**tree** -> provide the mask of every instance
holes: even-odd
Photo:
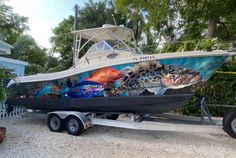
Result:
[[[178,15],[179,13],[176,7],[178,3],[176,2],[178,1],[170,0],[154,0],[150,1],[134,0],[136,1],[128,0],[116,0],[115,5],[120,12],[124,15],[127,15],[129,19],[136,21],[137,17],[143,17],[143,20],[139,22],[145,23],[143,28],[144,33],[149,34],[150,30],[157,31],[157,35],[159,38],[164,37],[167,41],[171,41],[175,39],[178,30],[178,26],[176,21],[178,20]],[[153,40],[155,40],[154,37]]]
[[[127,18],[125,16],[121,16],[121,15],[114,6],[112,2],[113,1],[104,1],[94,2],[91,0],[87,3],[85,3],[85,7],[80,9],[79,8],[78,19],[78,28],[81,29],[89,28],[100,27],[104,24],[114,24],[118,25],[123,24],[129,27],[134,26],[131,22],[127,22]],[[51,42],[52,42],[54,46],[53,49],[54,52],[59,52],[61,56],[62,60],[61,61],[65,68],[66,69],[72,66],[72,55],[73,37],[71,33],[73,29],[73,24],[74,18],[73,16],[69,16],[68,18],[63,20],[57,27],[53,29],[53,34],[54,32],[55,36],[51,38]],[[85,52],[80,52],[79,57],[83,56]],[[82,41],[83,44],[86,41]],[[139,27],[136,28],[139,29]]]
[[[25,31],[29,29],[28,24],[27,26],[28,18],[21,16],[17,14],[12,11],[12,7],[5,5],[5,0],[1,0],[0,3],[0,38],[10,44],[14,44],[17,40],[20,35]]]
[[[35,41],[31,36],[27,35],[24,35],[20,37],[17,42],[13,45],[14,47],[10,56],[12,58],[29,62],[29,66],[26,67],[26,74],[30,75],[38,73],[54,72],[59,71],[63,69],[58,60],[56,57],[53,57],[53,54],[46,49],[44,48],[39,47]]]
[[[73,24],[74,18],[73,16],[69,16],[68,19],[65,19],[61,22],[59,24],[56,28],[53,29],[53,34],[54,32],[55,36],[51,37],[51,41],[53,44],[53,52],[60,53],[61,59],[61,64],[66,68],[64,69],[71,67],[72,63],[72,55],[73,37],[71,33],[71,32],[73,29]]]
[[[31,75],[39,73],[46,73],[57,72],[63,70],[63,68],[61,64],[60,65],[60,61],[58,61],[58,59],[54,57],[49,55],[48,57],[47,55],[47,60],[46,64],[42,66],[37,64],[29,64],[26,68],[26,73],[27,75]]]
[[[31,74],[47,72],[48,70],[53,71],[52,67],[53,68],[54,68],[58,66],[58,60],[54,57],[50,55],[47,54],[47,50],[44,48],[39,47],[33,38],[29,35],[23,35],[18,38],[17,42],[13,45],[14,47],[11,54],[8,56],[11,58],[24,61],[29,62],[29,66],[26,67],[26,74]]]
[[[42,48],[39,47],[33,38],[29,35],[23,35],[19,37],[18,40],[13,46],[14,47],[12,51],[11,55],[8,56],[14,59],[22,60],[30,63],[31,64],[37,64],[43,66],[45,65],[47,61],[46,50]]]
[[[224,37],[224,39],[228,39],[233,36],[235,36],[235,29],[232,27],[235,22],[233,22],[232,17],[236,12],[236,1],[232,0],[213,0],[182,0],[178,1],[170,0],[154,0],[150,1],[134,0],[115,0],[115,4],[119,11],[121,11],[124,15],[128,15],[131,19],[138,14],[143,14],[146,22],[144,26],[148,26],[148,29],[152,29],[158,32],[157,37],[160,38],[164,37],[168,41],[172,41],[182,37],[185,39],[194,39],[203,37],[205,28],[207,28],[207,37],[211,38],[220,35],[219,37]]]
[[[225,18],[235,14],[236,12],[236,1],[232,0],[223,0],[225,1],[219,0],[213,0],[215,1],[209,0],[182,0],[182,2],[180,6],[181,7],[182,17],[188,21],[189,22],[193,21],[196,19],[200,20],[203,23],[207,23],[208,26],[207,37],[211,38],[216,36],[217,24],[219,24],[225,27],[225,28],[227,32],[227,28],[223,25],[225,25],[223,21]]]

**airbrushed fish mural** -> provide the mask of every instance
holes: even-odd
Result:
[[[51,83],[47,84],[42,87],[38,87],[34,93],[34,96],[37,98],[56,98],[61,95],[61,91],[59,87]]]
[[[104,89],[102,85],[98,83],[90,81],[83,81],[78,83],[67,92],[66,91],[66,95],[72,98],[89,98],[94,97],[103,96],[103,91]]]
[[[102,68],[97,70],[91,74],[88,78],[86,76],[85,79],[87,81],[91,81],[99,83],[105,86],[108,85],[108,84],[113,82],[121,77],[121,72],[115,69],[110,67],[105,67],[107,68]]]
[[[148,91],[157,95],[163,95],[167,89],[177,89],[189,86],[203,80],[199,73],[193,70],[185,68],[178,66],[167,64],[162,64],[158,61],[149,61],[147,62],[142,62],[134,64],[129,64],[103,68],[92,71],[87,72],[74,76],[74,79],[70,78],[64,79],[65,84],[63,81],[56,81],[62,84],[57,86],[50,83],[43,86],[39,92],[38,90],[36,97],[54,97],[56,96],[74,98],[85,98],[98,97],[121,96],[126,96],[141,95],[144,91]],[[74,85],[72,84],[74,81]]]
[[[158,62],[153,61],[151,62],[145,62],[139,63],[131,67],[126,68],[124,72],[123,73],[124,77],[122,78],[121,85],[121,89],[125,89],[126,91],[133,92],[141,92],[145,90],[145,89],[156,94],[164,94],[165,91],[170,88],[175,89],[176,89],[188,86],[193,84],[201,80],[201,76],[199,76],[199,73],[179,66],[167,65],[163,65]]]

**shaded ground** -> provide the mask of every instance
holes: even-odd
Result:
[[[4,126],[7,127],[7,135],[5,141],[0,146],[0,158],[23,157],[25,158],[30,157],[83,157],[100,157],[104,158],[117,157],[143,157],[182,157],[228,157],[236,157],[236,139],[233,139],[223,132],[218,134],[204,133],[191,133],[169,132],[146,131],[96,126],[87,130],[80,137],[71,136],[66,133],[53,133],[49,131],[46,125],[46,120],[42,118],[28,117],[27,116],[20,119],[13,118],[8,120],[0,120],[0,126]]]

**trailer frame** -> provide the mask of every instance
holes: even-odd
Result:
[[[84,113],[76,111],[55,111],[48,113],[48,117],[53,114],[58,116],[61,120],[64,120],[65,124],[65,130],[70,134],[75,135],[79,135],[86,129],[95,125],[100,125],[105,126],[125,128],[132,129],[144,130],[163,131],[189,132],[198,132],[211,131],[212,133],[217,132],[223,128],[224,131],[232,137],[236,139],[236,107],[232,105],[221,105],[217,104],[216,107],[223,107],[232,108],[223,118],[223,120],[219,120],[213,119],[211,114],[208,108],[208,105],[205,100],[205,96],[200,99],[199,104],[201,111],[201,117],[190,117],[181,115],[171,114],[166,113],[162,114],[155,115],[149,114],[144,114],[122,113],[105,113],[98,115],[95,113]],[[73,133],[69,130],[68,119],[71,116],[76,117],[78,122],[77,121],[77,125],[81,125],[81,130]],[[115,120],[107,119],[109,115],[119,115],[121,114],[129,116],[129,120]],[[214,107],[214,104],[210,104],[209,107]],[[151,123],[151,122],[155,122],[155,125]],[[163,123],[163,117],[165,121]],[[172,121],[175,120],[175,123]]]
[[[222,126],[224,131],[230,135],[231,137],[236,138],[236,107],[232,106],[233,105],[227,106],[223,105],[222,107],[232,108],[232,110],[224,116],[223,120],[218,120],[212,117],[210,113],[204,97],[200,100],[199,104],[201,111],[201,117],[190,117],[171,113],[155,114],[147,114],[125,113],[118,113],[110,112],[102,113],[88,112],[72,111],[67,111],[60,110],[47,112],[47,122],[49,130],[53,132],[61,132],[66,130],[68,134],[73,135],[80,135],[85,130],[95,125],[100,125],[104,126],[125,128],[142,130],[163,131],[186,132],[203,132],[218,133],[222,132]],[[126,115],[126,120],[116,120],[118,115]],[[36,109],[32,114],[38,113]],[[215,106],[211,104],[210,107]],[[218,108],[221,105],[217,105]]]

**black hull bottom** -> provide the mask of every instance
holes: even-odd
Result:
[[[64,110],[69,111],[92,112],[96,112],[103,113],[107,112],[118,113],[140,113],[138,114],[147,113],[164,113],[169,112],[178,108],[183,105],[191,98],[193,94],[176,94],[174,95],[152,96],[143,96],[121,97],[107,97],[85,98],[59,99],[8,99],[6,103],[9,107],[23,106],[29,109],[42,110],[47,111]]]

